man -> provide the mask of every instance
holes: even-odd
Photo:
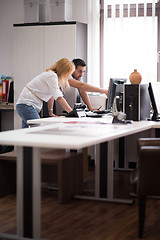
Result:
[[[83,101],[87,106],[90,111],[96,110],[98,109],[93,109],[89,98],[87,92],[96,92],[103,93],[107,95],[108,94],[108,90],[96,87],[93,86],[82,81],[83,74],[85,73],[86,69],[86,64],[82,59],[76,58],[78,59],[73,59],[72,62],[73,62],[75,66],[75,70],[72,74],[72,76],[70,76],[68,80],[70,86],[78,89],[80,96],[81,97]],[[50,116],[55,116],[53,113],[53,108],[54,98],[51,98],[48,102],[49,117]]]

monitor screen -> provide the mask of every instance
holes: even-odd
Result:
[[[107,109],[112,109],[113,101],[116,96],[119,96],[119,102],[120,110],[123,110],[123,84],[127,82],[127,79],[119,78],[110,78],[108,93]]]
[[[153,113],[152,120],[156,120],[156,117],[157,119],[159,114],[160,116],[160,83],[156,82],[158,83],[149,83],[149,89],[148,87],[151,102],[153,110]]]

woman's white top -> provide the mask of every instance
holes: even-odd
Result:
[[[43,101],[48,102],[49,99],[53,96],[55,100],[59,97],[63,97],[63,95],[59,87],[58,82],[58,77],[56,73],[52,71],[47,71],[49,72],[44,72],[32,79],[27,85],[29,88],[28,90],[25,86],[23,89],[18,99],[16,104],[22,104],[31,105],[36,108],[38,112],[42,109],[43,103]],[[29,90],[30,88],[34,93],[34,94]],[[37,96],[41,99],[39,99],[35,96]]]

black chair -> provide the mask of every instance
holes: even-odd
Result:
[[[139,153],[138,174],[137,186],[138,200],[138,204],[139,224],[139,238],[143,237],[144,226],[145,220],[145,215],[146,197],[149,196],[160,196],[160,143],[160,138],[142,138],[138,140]]]
[[[14,146],[4,145],[0,145],[0,154],[1,154],[13,151],[14,150]]]

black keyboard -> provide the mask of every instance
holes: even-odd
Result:
[[[106,114],[111,113],[111,110],[103,110],[101,111],[93,111],[93,113],[102,114]]]

